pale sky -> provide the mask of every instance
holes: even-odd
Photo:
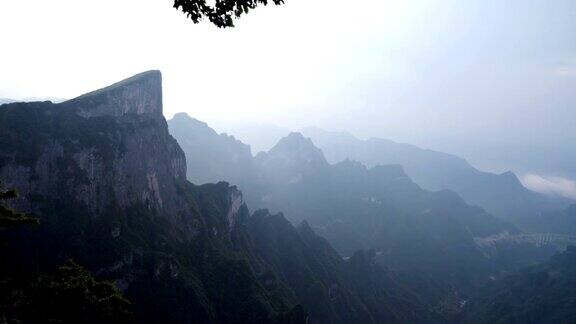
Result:
[[[68,0],[2,0],[0,4],[1,47],[0,52],[0,98],[49,97],[71,98],[148,69],[159,69],[163,72],[165,115],[169,118],[176,112],[184,111],[203,121],[272,123],[294,129],[313,125],[335,130],[348,130],[361,137],[379,136],[459,154],[479,165],[494,169],[509,168],[551,176],[576,175],[576,162],[576,81],[576,0],[286,0],[285,6],[260,8],[242,18],[235,29],[221,30],[206,23],[195,25],[172,7],[172,0],[110,0],[90,1]],[[530,167],[514,162],[539,152],[548,152],[549,160]],[[511,149],[516,149],[514,161],[504,162]]]

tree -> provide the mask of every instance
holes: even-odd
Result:
[[[43,275],[32,281],[25,288],[13,290],[10,294],[14,297],[6,303],[12,306],[4,310],[7,314],[4,321],[23,323],[127,323],[131,321],[130,302],[124,298],[118,288],[111,282],[97,280],[85,269],[70,259],[52,275]]]
[[[202,19],[206,18],[215,25],[221,28],[234,27],[234,18],[238,18],[259,6],[265,6],[271,3],[278,5],[283,4],[285,0],[215,0],[214,6],[207,5],[206,0],[174,0],[174,8],[182,10],[194,23],[199,23]]]
[[[9,227],[26,224],[38,224],[39,222],[38,218],[31,217],[25,214],[17,212],[12,209],[8,207],[3,205],[7,201],[11,199],[17,198],[17,192],[14,190],[8,190],[6,191],[0,190],[0,228]],[[0,188],[2,187],[2,183],[0,180]]]
[[[94,278],[91,273],[70,259],[52,275],[35,275],[31,277],[25,274],[7,275],[1,271],[6,269],[7,264],[3,264],[4,268],[0,270],[0,323],[127,323],[131,321],[130,302],[125,299],[120,291],[113,283],[106,281],[100,281]],[[0,190],[0,230],[26,224],[39,224],[39,219],[17,212],[2,204],[11,199],[17,198],[17,192],[13,190]]]

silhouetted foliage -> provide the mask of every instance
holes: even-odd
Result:
[[[0,228],[6,227],[10,227],[25,224],[38,224],[39,220],[22,213],[17,212],[12,209],[2,204],[8,200],[13,199],[17,197],[17,192],[14,190],[8,190],[6,191],[0,190]],[[0,180],[0,189],[3,183]]]
[[[9,307],[5,310],[4,321],[19,323],[126,323],[130,321],[131,315],[129,311],[130,303],[124,298],[119,290],[110,282],[97,280],[85,269],[70,259],[51,276],[40,276],[23,288],[16,288],[11,291],[8,300]]]
[[[271,3],[278,5],[283,4],[285,0],[215,0],[215,4],[212,6],[206,3],[206,0],[174,0],[174,8],[180,9],[195,23],[199,23],[202,19],[206,18],[215,25],[221,28],[234,27],[234,18],[238,18],[259,6],[265,6]]]
[[[129,303],[111,282],[97,281],[89,272],[73,261],[69,260],[52,275],[29,276],[25,275],[7,276],[4,272],[0,278],[0,323],[100,323],[105,322],[124,323],[129,321],[131,315],[128,311]],[[17,212],[6,206],[0,205],[0,228],[7,228],[28,224],[39,224],[39,219],[26,214]],[[16,190],[0,191],[0,203],[18,197]]]

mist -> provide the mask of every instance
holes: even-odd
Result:
[[[164,96],[166,117],[182,111],[212,124],[229,125],[221,129],[231,133],[240,124],[270,124],[292,130],[310,126],[350,132],[361,138],[380,137],[460,155],[479,168],[496,172],[512,170],[518,173],[576,178],[576,130],[573,126],[576,116],[574,89],[576,85],[576,4],[571,0],[539,1],[361,1],[350,7],[345,1],[294,0],[281,7],[267,7],[240,21],[234,30],[220,30],[208,25],[190,26],[183,15],[158,1],[103,1],[90,6],[90,14],[77,16],[68,13],[77,6],[74,1],[59,0],[48,3],[41,1],[7,2],[0,5],[0,27],[19,33],[7,33],[3,42],[9,44],[0,61],[0,97],[19,99],[27,97],[55,97],[70,98],[136,72],[152,68],[162,69],[166,87]],[[64,51],[47,50],[61,47],[73,43]]]
[[[528,188],[532,190],[550,195],[559,195],[576,200],[576,182],[564,178],[558,177],[547,177],[545,178],[537,175],[529,174],[522,178],[522,183]]]

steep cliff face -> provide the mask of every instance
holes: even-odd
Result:
[[[128,115],[137,115],[143,117],[154,119],[163,119],[162,110],[162,98],[161,75],[160,71],[154,70],[144,72],[109,86],[83,95],[67,102],[67,106],[71,106],[77,110],[78,114],[86,118],[105,116],[121,117]]]
[[[113,202],[124,208],[139,202],[145,202],[150,208],[154,208],[168,215],[175,215],[186,209],[176,198],[175,181],[185,181],[186,165],[184,154],[167,130],[162,114],[161,77],[159,71],[149,71],[106,88],[90,93],[60,104],[40,103],[19,103],[3,106],[4,123],[11,126],[2,130],[3,144],[1,152],[0,175],[8,186],[19,188],[21,199],[15,203],[17,207],[30,211],[35,208],[30,197],[39,196],[50,198],[69,196],[84,203],[89,210],[97,214]]]
[[[280,287],[274,291],[266,290],[259,282],[258,276],[266,271],[266,265],[251,254],[247,234],[243,227],[249,214],[239,190],[224,183],[196,186],[186,181],[186,160],[183,152],[168,131],[167,124],[162,115],[161,74],[157,71],[150,71],[60,104],[48,102],[14,103],[0,106],[0,175],[6,187],[19,189],[20,197],[12,202],[13,207],[37,214],[42,224],[36,228],[26,228],[8,233],[10,250],[1,251],[3,272],[22,273],[43,269],[47,271],[68,258],[75,259],[101,278],[113,280],[133,302],[138,322],[269,322],[288,311],[295,302]]]

